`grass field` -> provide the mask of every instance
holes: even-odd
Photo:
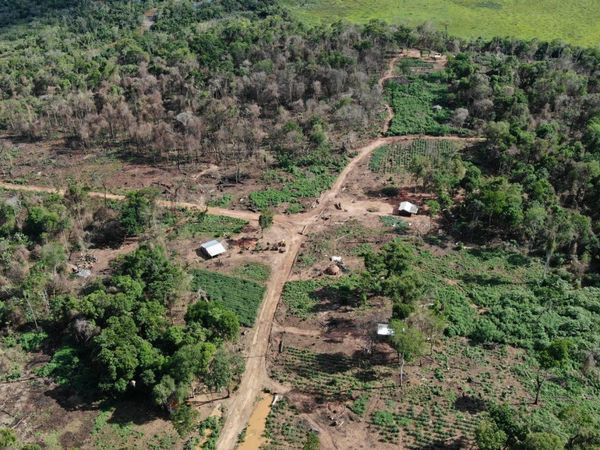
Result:
[[[528,39],[535,38],[542,40],[561,39],[570,43],[587,46],[596,46],[600,44],[600,3],[596,0],[540,0],[536,1],[522,0],[298,0],[282,0],[298,18],[313,23],[342,19],[363,24],[372,19],[381,19],[389,22],[414,26],[430,21],[440,30],[447,30],[450,34],[466,38],[502,36],[511,36]]]

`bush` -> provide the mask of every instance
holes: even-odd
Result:
[[[487,344],[495,342],[500,343],[502,342],[503,335],[498,329],[494,323],[488,319],[484,318],[479,318],[476,322],[474,329],[471,333],[469,337],[475,342],[481,344]]]
[[[147,189],[128,193],[125,202],[121,208],[121,213],[120,222],[127,235],[132,236],[136,236],[142,233],[147,229],[151,222],[154,211],[157,194],[154,190]]]
[[[0,449],[4,449],[11,448],[12,446],[16,441],[16,437],[15,432],[7,428],[1,428],[0,431]]]
[[[68,222],[66,212],[63,207],[54,204],[52,209],[41,206],[33,207],[29,209],[24,228],[24,232],[33,240],[38,241],[43,241],[52,236],[67,228]]]
[[[171,419],[174,427],[180,436],[184,437],[191,433],[194,428],[198,418],[198,412],[194,408],[187,404],[183,404],[176,410],[171,414]]]
[[[303,444],[302,450],[319,450],[320,448],[320,442],[318,434],[312,431],[308,433],[307,439],[304,445]]]
[[[0,237],[5,237],[10,235],[16,228],[16,214],[14,209],[12,206],[5,204],[0,204]]]
[[[19,339],[19,343],[25,352],[32,352],[36,351],[40,349],[43,343],[48,337],[47,333],[40,331],[38,332],[27,332],[20,335]]]
[[[501,450],[505,447],[507,439],[506,433],[498,428],[497,424],[488,420],[484,420],[479,423],[475,433],[475,440],[480,450]]]
[[[528,434],[523,447],[524,450],[562,450],[565,448],[563,440],[558,436],[554,434],[550,433],[537,432]]]

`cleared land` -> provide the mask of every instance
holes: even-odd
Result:
[[[518,0],[326,0],[306,0],[298,2],[283,0],[285,4],[300,18],[312,23],[332,21],[342,19],[363,24],[372,19],[381,19],[388,22],[413,26],[431,22],[440,30],[447,30],[450,34],[467,38],[503,36],[512,36],[527,39],[537,38],[543,40],[561,39],[570,43],[588,46],[596,46],[600,40],[600,5],[593,0],[572,0],[567,2],[558,0],[543,0],[535,2]]]

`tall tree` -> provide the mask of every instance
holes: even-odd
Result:
[[[423,354],[425,346],[425,339],[421,332],[416,328],[412,327],[405,322],[397,320],[390,321],[390,327],[393,331],[390,341],[393,347],[397,352],[400,364],[400,386],[403,387],[404,381],[404,370],[405,364],[419,357]]]

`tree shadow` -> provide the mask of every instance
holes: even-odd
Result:
[[[125,425],[129,424],[142,425],[150,422],[159,418],[168,419],[166,411],[160,410],[148,400],[148,396],[136,395],[129,399],[119,401],[106,405],[115,409],[107,423]]]
[[[372,368],[364,368],[366,369],[362,369],[355,373],[355,378],[362,382],[373,382],[377,381],[380,377],[380,375]]]
[[[320,353],[315,356],[315,366],[318,371],[330,374],[342,373],[350,370],[353,366],[351,358],[342,353]]]
[[[356,328],[356,324],[355,320],[348,318],[333,317],[328,319],[326,324],[327,332],[331,332],[336,331],[336,332],[343,331],[347,331],[352,330]]]
[[[313,308],[313,312],[323,312],[336,310],[343,306],[355,307],[359,302],[359,298],[354,291],[338,286],[325,286],[311,293],[311,297],[318,302]]]
[[[373,190],[369,190],[365,192],[368,197],[383,198],[393,198],[399,195],[401,191],[398,187],[388,186]]]
[[[508,262],[511,266],[516,267],[528,267],[530,264],[530,259],[524,255],[518,254],[514,253],[516,254],[511,254],[507,259]]]
[[[469,441],[463,436],[449,440],[436,440],[433,442],[422,447],[421,446],[421,450],[459,450],[467,448],[471,448]]]
[[[467,395],[462,396],[457,398],[454,403],[454,408],[459,411],[463,412],[467,412],[471,414],[481,413],[487,409],[487,402],[480,398]]]
[[[82,2],[78,0],[44,1],[28,0],[17,2],[7,2],[7,6],[0,8],[0,28],[5,27],[19,25],[25,25],[33,20],[37,18],[53,15],[60,11],[66,11]]]

